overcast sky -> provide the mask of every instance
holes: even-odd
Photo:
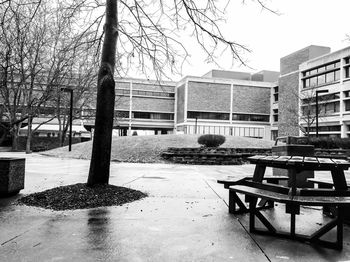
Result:
[[[251,68],[241,66],[237,62],[232,68],[230,59],[223,58],[219,60],[222,69],[249,72],[256,72],[262,70],[270,70],[279,71],[279,62],[280,58],[305,47],[311,45],[321,45],[331,47],[332,52],[345,47],[350,46],[350,41],[346,39],[346,35],[350,33],[349,13],[350,7],[350,0],[271,0],[266,2],[271,9],[277,10],[281,15],[276,15],[260,8],[257,4],[247,0],[243,5],[241,0],[232,0],[227,12],[227,23],[222,29],[229,38],[247,46],[253,51],[245,55],[248,64]],[[187,49],[192,55],[189,59],[189,64],[185,64],[183,68],[183,76],[190,75],[200,76],[212,69],[218,68],[213,64],[208,64],[204,62],[205,58],[204,54],[199,51],[198,46],[193,46],[188,44]],[[179,77],[173,76],[178,79]]]

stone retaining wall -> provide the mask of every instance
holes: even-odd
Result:
[[[186,164],[211,165],[239,165],[245,162],[247,157],[254,155],[263,154],[271,155],[271,149],[259,148],[209,148],[201,147],[199,148],[169,148],[164,152],[160,155],[166,160],[177,163]]]

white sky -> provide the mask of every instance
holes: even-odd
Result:
[[[280,58],[305,47],[311,45],[322,45],[330,47],[333,52],[345,47],[350,46],[350,40],[346,40],[346,34],[350,34],[350,12],[350,0],[270,0],[266,1],[267,5],[272,9],[277,10],[281,15],[276,15],[260,8],[257,4],[249,0],[245,0],[244,4],[239,0],[232,0],[227,12],[227,22],[222,29],[226,36],[250,48],[252,52],[245,55],[248,64],[251,68],[240,66],[238,62],[231,66],[231,59],[222,58],[218,61],[222,69],[229,70],[251,72],[256,72],[262,70],[270,70],[279,71],[279,64]],[[208,64],[204,62],[205,58],[204,53],[200,52],[197,45],[187,44],[187,48],[191,56],[188,61],[184,66],[182,71],[184,76],[188,75],[201,76],[210,70],[219,68],[213,64]],[[180,76],[172,76],[173,80],[178,80]]]

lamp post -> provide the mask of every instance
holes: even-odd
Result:
[[[322,93],[326,93],[329,91],[327,90],[316,90],[316,137],[318,137],[318,94]]]
[[[69,125],[70,126],[69,133],[69,151],[71,151],[72,143],[72,125],[73,109],[73,89],[71,88],[61,88],[61,91],[68,92],[70,93],[70,104]]]

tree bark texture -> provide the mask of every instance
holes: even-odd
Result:
[[[117,26],[117,0],[106,0],[106,20],[104,28],[104,40],[102,48],[101,64],[98,75],[96,112],[95,121],[95,128],[94,132],[92,153],[89,174],[87,184],[91,186],[98,184],[108,184],[109,179],[111,152],[112,135],[114,114],[115,94],[114,72],[116,51],[116,43],[118,35]]]

